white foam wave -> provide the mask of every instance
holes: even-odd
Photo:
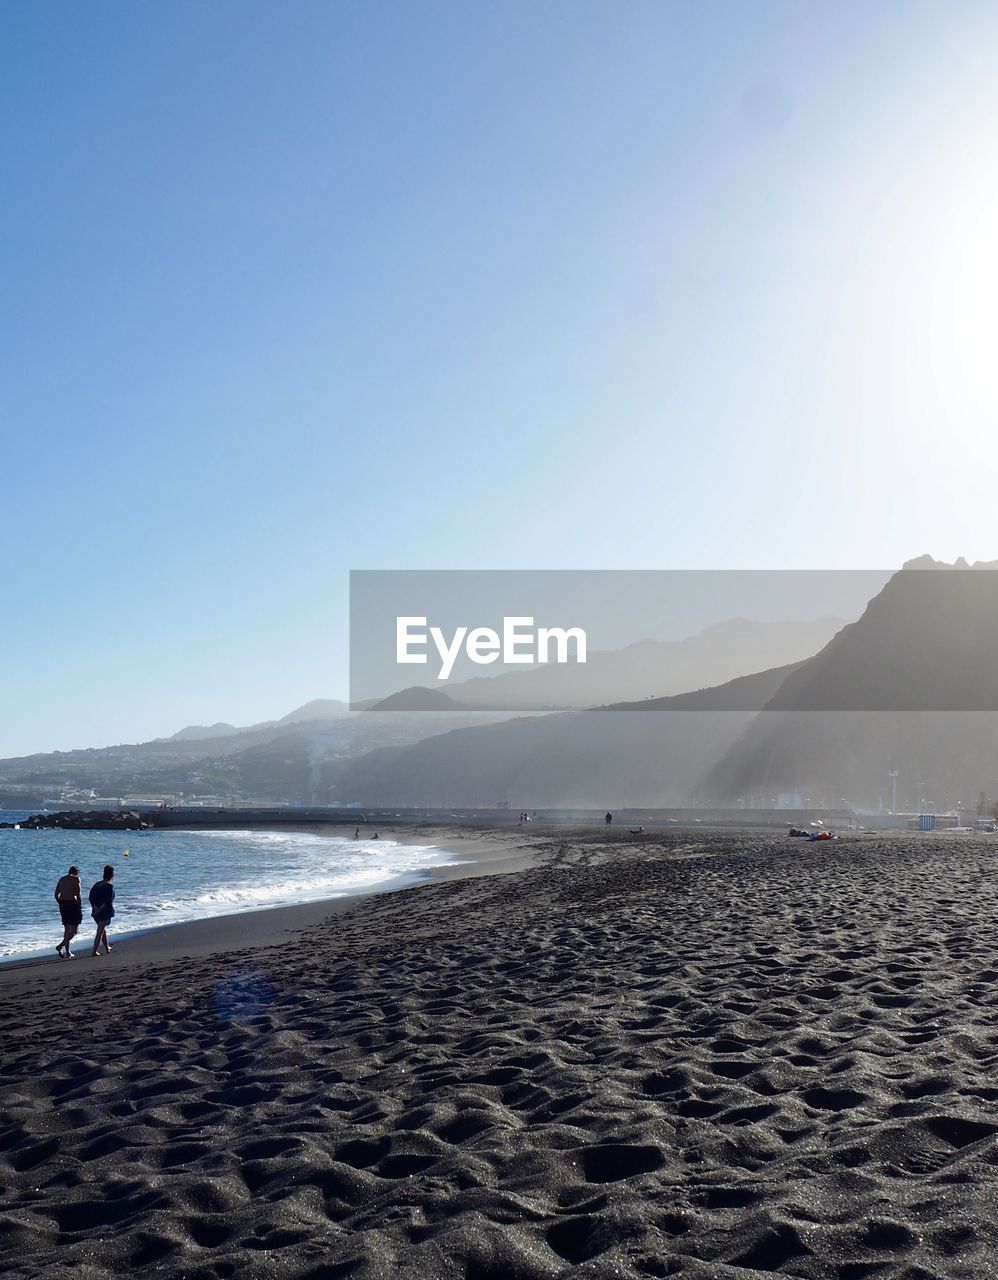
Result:
[[[434,845],[406,845],[390,839],[339,837],[302,833],[170,829],[149,832],[141,850],[133,847],[129,861],[119,861],[112,840],[96,855],[98,864],[109,856],[119,870],[116,929],[127,932],[170,924],[336,897],[383,887],[448,859],[445,851]],[[0,956],[18,955],[55,944],[62,925],[52,918],[50,881],[67,856],[72,858],[80,846],[72,837],[87,833],[66,833],[56,856],[46,841],[34,841],[28,850],[0,840],[0,868],[16,854],[21,873],[10,909],[18,927],[0,933]]]

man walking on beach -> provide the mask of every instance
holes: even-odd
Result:
[[[107,928],[115,913],[113,905],[115,894],[113,883],[114,869],[112,865],[105,865],[103,873],[103,879],[94,884],[89,893],[89,899],[92,909],[92,915],[97,925],[93,951],[95,958],[99,953],[99,946],[103,943],[105,954],[110,953],[111,947],[107,939]]]
[[[56,885],[54,897],[58,902],[64,930],[63,939],[56,949],[61,958],[70,959],[75,958],[70,948],[70,942],[76,935],[82,920],[81,882],[78,868],[74,865],[70,867],[68,873],[60,878]]]
[[[611,812],[607,811],[605,815],[605,823],[606,827],[610,827],[612,823],[613,819]]]

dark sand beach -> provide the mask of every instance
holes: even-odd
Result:
[[[480,866],[440,868],[428,884],[388,894],[183,926],[123,942],[109,958],[0,969],[0,1263],[11,1277],[326,1278],[688,1277],[739,1280],[776,1273],[822,1280],[924,1280],[998,1275],[998,1036],[995,935],[998,836],[862,834],[819,845],[772,835],[701,830],[630,834],[539,829],[431,834]]]

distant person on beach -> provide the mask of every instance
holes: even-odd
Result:
[[[605,816],[605,826],[610,827],[613,820],[612,813],[608,811]]]
[[[75,865],[70,867],[68,873],[60,878],[56,886],[54,896],[58,903],[64,929],[64,937],[56,949],[61,958],[75,958],[70,948],[70,941],[75,937],[82,922],[82,893],[79,869]]]
[[[107,939],[107,929],[115,913],[113,904],[115,896],[113,883],[114,869],[112,865],[105,865],[103,873],[103,879],[95,883],[89,894],[89,901],[92,908],[92,915],[97,925],[92,956],[98,956],[100,946],[102,943],[106,954],[110,952],[111,947]]]
[[[359,840],[359,828],[358,826],[355,830],[354,839],[355,840]]]

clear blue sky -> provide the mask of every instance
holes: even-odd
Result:
[[[271,718],[312,697],[345,695],[347,573],[352,568],[882,567],[928,550],[941,558],[998,556],[994,515],[998,184],[998,9],[974,3],[581,3],[66,3],[8,0],[0,9],[0,120],[4,643],[0,754],[139,740],[197,721]]]

